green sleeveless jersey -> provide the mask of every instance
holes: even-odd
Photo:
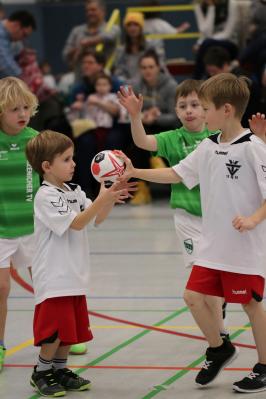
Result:
[[[155,135],[157,143],[157,152],[153,153],[153,155],[157,155],[163,157],[168,161],[170,166],[173,166],[177,164],[196,148],[201,141],[214,133],[205,128],[202,132],[193,132],[187,131],[183,126],[181,128],[174,130],[163,132]],[[185,210],[189,213],[198,216],[202,216],[200,198],[200,191],[198,186],[190,190],[182,183],[171,185],[171,193],[170,204],[173,209],[180,208]]]
[[[35,194],[39,186],[39,177],[37,173],[33,171],[26,158],[25,151],[26,144],[30,139],[38,134],[38,132],[26,126],[19,134],[13,136],[7,134],[0,130],[0,238],[15,238],[33,233],[34,228],[33,217],[33,202]]]

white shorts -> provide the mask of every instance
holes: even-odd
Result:
[[[202,218],[191,214],[182,209],[175,209],[174,219],[175,227],[178,238],[180,242],[181,247],[185,265],[185,267],[191,267],[194,263],[194,261],[197,255],[200,236],[201,236],[202,226]]]
[[[33,249],[34,248],[33,241],[33,234],[27,235],[22,237],[5,239],[6,238],[0,238],[0,268],[9,268],[12,261],[12,266],[16,268],[24,267],[28,267],[32,265]]]

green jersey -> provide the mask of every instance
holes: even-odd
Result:
[[[157,143],[157,151],[153,154],[163,157],[168,161],[170,166],[173,166],[177,164],[196,148],[201,141],[209,136],[213,133],[206,128],[200,132],[191,132],[182,127],[181,128],[174,130],[163,132],[155,135]],[[198,216],[202,216],[200,198],[200,191],[198,186],[190,190],[182,183],[171,185],[171,193],[170,204],[173,209],[180,208],[185,210],[189,213]]]
[[[25,151],[26,144],[30,139],[39,133],[29,127],[25,127],[18,135],[9,135],[0,130],[0,238],[15,238],[33,233],[34,228],[33,219],[33,202],[35,194],[39,186],[39,176],[32,169],[26,158]]]

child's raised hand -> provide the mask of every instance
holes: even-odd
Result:
[[[119,101],[119,102],[128,112],[131,117],[134,117],[140,115],[143,104],[143,98],[141,94],[140,93],[137,97],[135,94],[131,86],[126,87],[121,85],[120,89],[117,94]]]
[[[266,142],[266,123],[265,114],[258,113],[254,115],[253,114],[251,119],[249,119],[249,125],[252,132],[261,139],[265,142]]]
[[[234,228],[240,232],[245,232],[243,231],[251,230],[255,228],[257,224],[252,216],[248,217],[238,216],[234,218],[232,222]]]

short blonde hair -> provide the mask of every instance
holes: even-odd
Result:
[[[38,100],[36,96],[32,93],[28,87],[25,82],[18,78],[14,77],[8,77],[0,79],[0,119],[2,114],[6,109],[15,105],[21,101],[25,103],[30,109],[31,115],[32,116],[37,112]]]
[[[29,162],[32,167],[38,174],[42,176],[44,172],[43,173],[42,163],[45,161],[52,163],[56,156],[61,154],[71,147],[75,148],[72,140],[67,136],[63,134],[50,130],[46,130],[41,132],[36,136],[29,141],[26,146],[26,156]]]
[[[243,76],[238,77],[233,74],[229,73],[220,73],[208,79],[202,84],[199,92],[199,96],[201,100],[209,101],[213,103],[216,109],[218,109],[226,103],[232,104],[235,109],[235,114],[237,118],[241,119],[246,109],[249,99],[250,95],[249,84],[250,86],[250,81],[247,77]]]

